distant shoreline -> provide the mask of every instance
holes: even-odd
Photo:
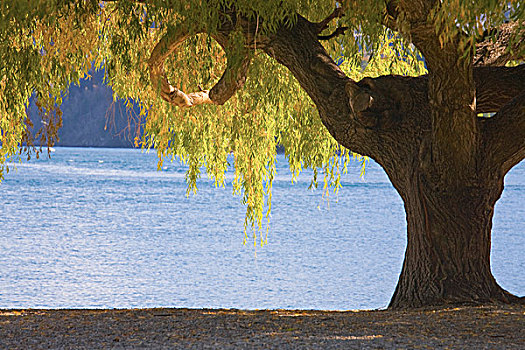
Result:
[[[131,146],[127,147],[117,146],[95,145],[55,145],[51,147],[54,148],[93,148],[100,149],[104,148],[115,149],[136,149],[140,150],[144,148]],[[277,154],[283,154],[285,153],[284,148],[280,147],[277,147]],[[36,148],[47,148],[47,145],[35,145]]]
[[[136,147],[132,146],[128,147],[116,146],[96,145],[55,145],[51,147],[54,148],[94,148],[99,149],[103,148],[118,149],[143,149],[140,147]],[[49,147],[46,145],[35,145],[35,148],[44,148],[42,149]]]

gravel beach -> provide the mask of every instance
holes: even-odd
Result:
[[[354,349],[525,349],[525,305],[504,306],[462,307],[434,310],[392,311],[379,310],[371,311],[258,310],[254,311],[221,309],[163,309],[59,310],[0,310],[0,349],[214,349],[219,348],[238,349],[329,349],[333,348]]]

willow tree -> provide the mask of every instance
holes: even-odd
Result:
[[[494,206],[502,192],[505,174],[525,157],[525,65],[519,65],[524,56],[524,9],[521,1],[403,0],[330,1],[310,0],[271,1],[267,0],[202,0],[182,1],[11,0],[0,3],[0,114],[2,171],[7,169],[6,159],[18,155],[20,145],[33,143],[25,110],[30,96],[35,96],[45,123],[37,135],[41,142],[54,143],[61,120],[59,106],[70,84],[87,77],[92,66],[105,69],[105,78],[117,97],[138,105],[145,119],[141,144],[155,148],[162,159],[178,157],[188,164],[189,190],[194,190],[202,168],[221,186],[231,153],[234,157],[234,192],[240,193],[247,207],[246,226],[260,226],[265,208],[269,210],[277,144],[284,147],[293,175],[305,168],[314,169],[313,185],[317,185],[317,174],[324,176],[325,186],[339,187],[339,177],[353,153],[374,158],[383,168],[405,204],[408,240],[402,272],[390,306],[396,308],[456,303],[521,302],[498,285],[490,270],[491,229]]]

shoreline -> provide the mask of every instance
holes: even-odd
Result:
[[[378,310],[333,311],[323,310],[261,310],[164,308],[142,309],[0,309],[0,348],[18,349],[63,348],[69,349],[140,348],[154,349],[219,348],[341,348],[350,349],[373,348],[490,349],[525,349],[525,305],[489,305],[456,307],[433,310],[427,309],[402,311]]]

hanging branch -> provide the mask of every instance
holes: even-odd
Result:
[[[150,72],[150,78],[153,85],[159,92],[161,97],[169,103],[179,107],[190,107],[203,104],[212,104],[223,105],[238,90],[244,85],[249,64],[251,60],[251,55],[247,49],[240,53],[243,55],[241,60],[234,63],[228,61],[226,69],[222,76],[215,86],[210,90],[205,90],[201,86],[197,92],[186,93],[171,85],[164,70],[164,63],[168,56],[174,53],[180,45],[192,35],[203,33],[205,30],[199,30],[191,34],[188,29],[189,26],[183,24],[174,31],[166,34],[157,44],[153,50],[148,61]],[[226,52],[232,49],[228,36],[223,34],[211,35],[220,45]]]

